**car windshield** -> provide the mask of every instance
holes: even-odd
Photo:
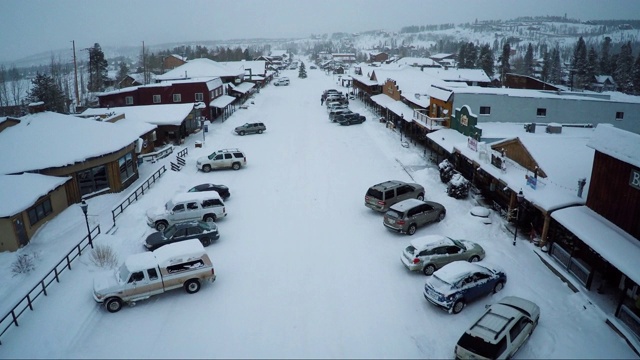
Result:
[[[462,249],[466,251],[467,249],[465,245],[461,242],[457,240],[451,239],[449,238],[455,245]]]
[[[443,280],[436,275],[434,274],[430,279],[430,283],[433,288],[442,292],[444,292],[447,290],[452,288],[451,284]]]
[[[500,351],[503,346],[503,341],[493,344],[487,342],[479,337],[475,337],[467,333],[464,333],[458,342],[459,346],[473,353],[482,357],[493,359],[498,358]]]
[[[177,230],[177,229],[174,225],[167,227],[162,233],[165,238],[170,238],[174,235]]]
[[[128,269],[124,263],[123,263],[117,271],[116,274],[117,280],[121,283],[125,283],[128,281],[129,273],[130,273]]]

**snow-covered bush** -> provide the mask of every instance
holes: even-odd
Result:
[[[25,274],[30,272],[35,269],[35,260],[37,259],[37,255],[34,253],[22,253],[18,254],[16,259],[11,266],[11,270],[14,276],[21,274]]]
[[[440,178],[443,183],[448,183],[451,179],[454,173],[454,166],[446,159],[441,162],[440,162],[438,166],[439,166]]]
[[[114,268],[119,264],[118,259],[116,254],[111,246],[105,245],[96,245],[94,249],[91,252],[91,260],[96,266],[110,269]]]
[[[460,174],[457,173],[452,176],[450,181],[448,185],[447,192],[449,196],[458,199],[462,199],[467,197],[469,192],[470,186],[470,182]]]

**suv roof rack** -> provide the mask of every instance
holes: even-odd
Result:
[[[227,148],[225,149],[220,149],[216,151],[216,153],[231,152],[238,152],[242,151],[237,148]]]

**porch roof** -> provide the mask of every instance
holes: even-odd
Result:
[[[213,107],[220,108],[224,108],[235,100],[235,98],[231,96],[225,95],[223,95],[211,101],[209,105]]]
[[[0,217],[10,217],[23,211],[34,205],[38,199],[66,183],[72,177],[59,177],[28,173],[24,173],[19,175],[0,175],[0,199],[6,199],[11,201],[0,201]]]
[[[386,108],[394,113],[399,116],[404,116],[404,120],[409,122],[413,121],[413,109],[405,104],[401,101],[397,101],[384,94],[379,94],[371,97],[370,99],[381,106]]]
[[[640,284],[640,267],[637,266],[637,262],[640,257],[640,240],[633,237],[617,226],[586,206],[576,206],[554,211],[550,216],[570,231],[605,259],[637,284]]]

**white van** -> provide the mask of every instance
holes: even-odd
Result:
[[[181,193],[175,195],[166,203],[164,207],[158,207],[152,208],[147,211],[147,224],[162,232],[166,227],[175,223],[194,220],[202,220],[208,222],[213,222],[227,215],[224,203],[218,192],[213,191],[203,192]]]

